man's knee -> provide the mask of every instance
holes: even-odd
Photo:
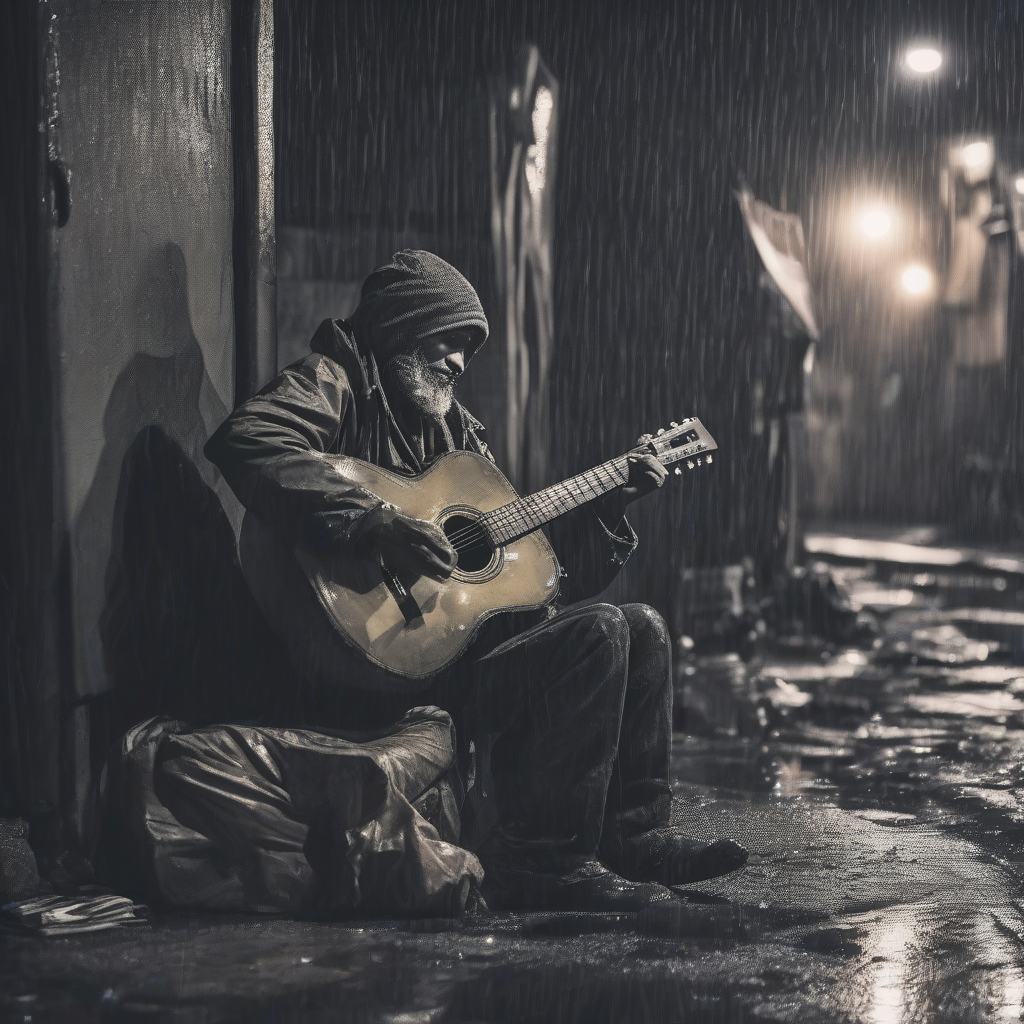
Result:
[[[631,645],[648,645],[666,648],[670,650],[671,644],[668,627],[663,617],[653,608],[645,604],[635,603],[622,606],[620,610],[627,625]]]
[[[587,632],[595,637],[602,644],[624,655],[628,653],[631,633],[628,621],[620,608],[609,604],[596,604],[586,608],[583,617]]]

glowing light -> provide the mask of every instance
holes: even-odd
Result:
[[[870,238],[879,239],[888,234],[892,226],[892,218],[887,211],[879,207],[873,207],[863,212],[859,221],[862,232]]]
[[[988,143],[983,141],[969,144],[963,147],[961,151],[961,158],[965,166],[971,168],[979,168],[988,164],[991,159],[991,148]]]
[[[906,55],[906,65],[914,72],[920,74],[928,74],[937,71],[941,65],[943,60],[942,55],[939,51],[932,48],[916,47],[909,50]]]
[[[922,295],[930,291],[932,286],[932,274],[926,267],[919,265],[911,265],[904,270],[901,278],[904,289],[912,295]]]
[[[1024,195],[1024,175],[1021,175],[1016,178],[1015,183],[1015,188],[1018,194]]]

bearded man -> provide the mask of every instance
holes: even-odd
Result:
[[[464,754],[472,749],[473,778],[461,840],[475,849],[485,869],[485,894],[490,904],[510,909],[637,910],[675,898],[667,887],[728,873],[746,861],[746,850],[727,839],[702,846],[670,824],[671,791],[669,779],[672,709],[669,635],[662,617],[644,604],[573,606],[605,589],[637,544],[623,513],[628,503],[661,485],[667,472],[654,458],[636,456],[626,485],[552,524],[549,535],[563,571],[559,607],[534,613],[494,616],[456,663],[427,680],[396,679],[373,665],[353,647],[325,649],[318,639],[314,598],[277,609],[282,615],[310,619],[307,640],[292,647],[303,676],[287,717],[308,728],[367,729],[386,727],[414,706],[435,705],[452,714]],[[400,474],[420,474],[436,457],[457,449],[490,457],[481,424],[453,399],[453,386],[488,335],[488,322],[475,290],[457,270],[428,251],[401,251],[366,279],[358,308],[348,321],[324,321],[312,340],[312,354],[286,369],[257,396],[239,407],[211,438],[205,450],[247,510],[287,544],[322,554],[342,555],[368,536],[424,573],[444,578],[453,571],[457,557],[439,528],[403,514],[351,480],[322,457],[327,454],[354,456]]]

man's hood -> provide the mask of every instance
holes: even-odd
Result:
[[[394,255],[390,262],[374,270],[363,284],[360,304],[348,320],[360,344],[383,365],[393,356],[414,347],[416,343],[437,334],[453,330],[466,330],[474,339],[464,354],[467,362],[488,337],[489,325],[476,291],[458,270],[434,254],[421,250],[402,250]]]

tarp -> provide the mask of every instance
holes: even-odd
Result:
[[[814,313],[812,291],[806,267],[806,249],[802,223],[798,215],[780,212],[754,197],[750,189],[744,185],[735,194],[743,214],[745,223],[766,270],[806,327],[808,336],[815,341],[820,337]]]

